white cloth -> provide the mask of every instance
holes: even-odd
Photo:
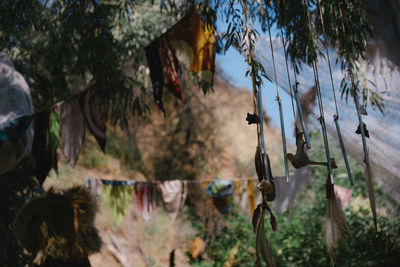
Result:
[[[185,182],[178,180],[172,180],[168,181],[161,182],[159,187],[161,192],[161,195],[164,207],[171,219],[175,219],[176,218],[186,199],[186,189]]]

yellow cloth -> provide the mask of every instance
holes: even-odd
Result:
[[[200,78],[202,80],[210,84],[212,84],[214,70],[215,54],[214,41],[215,43],[214,30],[213,26],[207,25],[203,28],[200,16],[196,11],[191,12],[177,23],[171,30],[169,34],[169,40],[171,45],[175,52],[175,54],[179,61],[186,65],[190,71],[197,74]]]
[[[207,187],[210,182],[211,181],[202,181],[202,184],[203,188],[207,188]]]
[[[252,218],[255,208],[255,198],[253,186],[253,180],[251,179],[249,179],[247,180],[248,184],[248,191],[249,205],[250,215]]]

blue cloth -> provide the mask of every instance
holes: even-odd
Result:
[[[134,185],[134,181],[130,180],[102,180],[104,179],[101,180],[103,184],[108,185],[127,186],[129,186]]]
[[[208,184],[206,190],[207,194],[213,197],[213,203],[215,207],[219,210],[221,214],[227,214],[231,213],[232,209],[232,205],[233,199],[232,200],[233,188],[233,184],[232,180],[226,180],[216,179],[214,180]]]
[[[211,196],[217,198],[225,198],[231,196],[233,193],[233,184],[232,180],[228,180],[216,179],[207,185],[206,192]]]

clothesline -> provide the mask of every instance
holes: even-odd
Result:
[[[85,176],[85,180],[88,179],[101,180],[102,183],[109,185],[114,185],[129,186],[133,185],[137,182],[149,182],[158,184],[167,181],[172,181],[170,180],[159,180],[139,181],[133,180],[128,178],[124,180],[111,180],[99,178],[97,178],[89,176]],[[257,180],[258,182],[258,178],[254,177],[250,177],[252,178],[218,178],[203,180],[197,180],[177,179],[171,179],[174,180],[179,180],[188,183],[203,183],[210,182],[217,179],[223,180],[242,181],[246,181],[250,180],[254,181]],[[277,176],[279,177],[274,177],[274,179],[282,179],[287,177],[285,176]],[[293,176],[289,176],[289,178],[293,179]]]
[[[184,204],[188,193],[187,185],[190,183],[196,183],[201,184],[205,191],[213,200],[214,206],[223,214],[229,214],[232,208],[232,200],[233,192],[236,191],[241,200],[243,194],[247,193],[249,214],[251,215],[255,208],[255,198],[256,198],[254,181],[258,181],[255,177],[245,178],[239,178],[221,179],[221,178],[201,180],[159,180],[147,181],[123,180],[109,180],[85,176],[85,185],[91,192],[102,200],[110,210],[110,214],[118,225],[123,222],[126,211],[132,201],[136,204],[144,220],[149,221],[156,210],[157,204],[156,198],[160,197],[163,207],[172,219],[176,217]],[[287,177],[281,176],[277,179]],[[247,191],[242,189],[247,187]]]

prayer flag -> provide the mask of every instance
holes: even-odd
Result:
[[[153,93],[154,99],[158,107],[161,109],[165,117],[165,112],[162,101],[162,95],[163,83],[164,81],[163,76],[162,65],[159,53],[160,47],[160,38],[157,38],[150,43],[145,49],[146,58],[148,62],[148,64],[150,71],[150,77],[152,82],[153,88]]]
[[[129,184],[117,183],[106,183],[109,181],[102,181],[103,183],[102,194],[102,198],[105,203],[109,209],[112,217],[118,225],[123,222],[125,214],[132,200],[133,184],[127,185]]]
[[[142,216],[145,221],[149,221],[151,218],[156,206],[156,201],[153,183],[151,182],[136,182],[135,187],[135,191],[136,201],[140,212],[141,212]]]
[[[74,167],[78,158],[84,142],[85,136],[85,127],[84,120],[79,103],[79,99],[75,97],[71,100],[63,103],[60,108],[60,112],[61,134],[63,140],[62,147],[63,153],[71,166]]]
[[[173,27],[169,33],[169,40],[177,58],[182,63],[192,72],[198,75],[201,80],[212,85],[215,61],[215,51],[214,42],[215,44],[214,28],[210,25],[202,25],[200,14],[196,11],[192,11],[182,19]]]
[[[105,122],[100,105],[98,103],[96,97],[96,93],[94,88],[90,88],[79,94],[79,100],[82,113],[87,123],[89,129],[94,136],[99,145],[103,152],[105,152],[106,140],[106,129]]]
[[[161,192],[161,196],[164,208],[170,217],[173,221],[177,216],[186,199],[186,189],[182,180],[170,180],[161,182],[159,187]]]

